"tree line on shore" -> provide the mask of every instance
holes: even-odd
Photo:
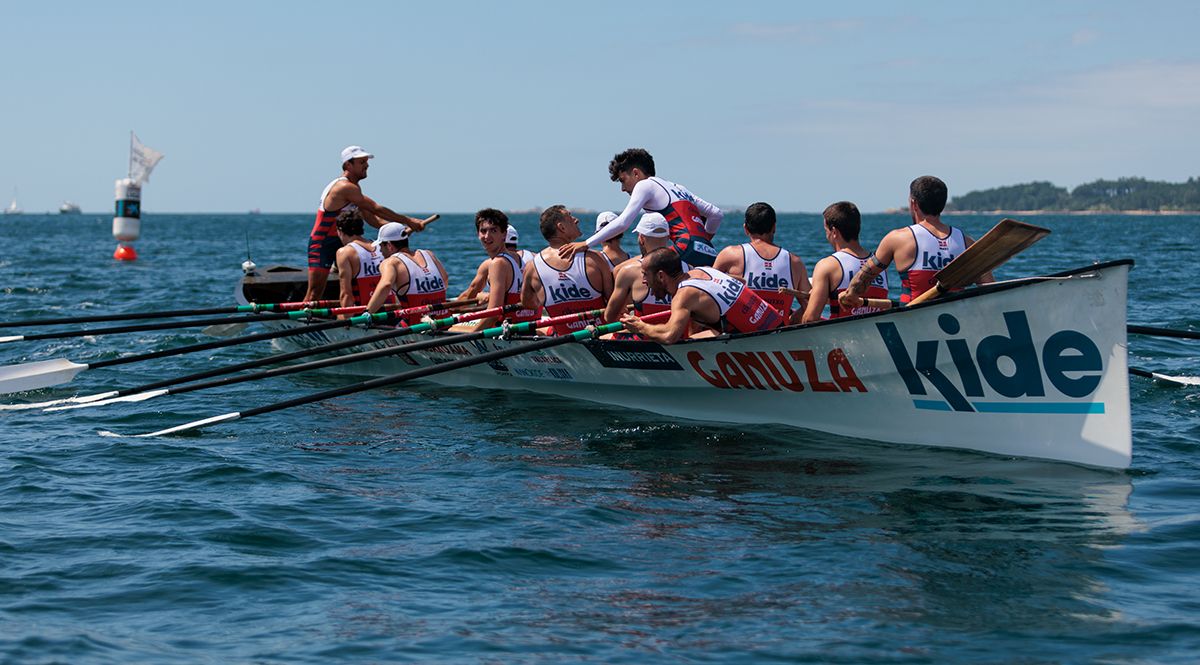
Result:
[[[1069,191],[1046,181],[1039,181],[970,192],[952,199],[946,209],[958,211],[1030,211],[1034,210],[1055,211],[1195,211],[1200,210],[1200,179],[1193,177],[1182,183],[1153,181],[1138,177],[1127,177],[1114,180],[1100,180],[1080,185]]]

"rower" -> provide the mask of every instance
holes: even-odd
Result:
[[[629,254],[621,246],[622,233],[605,241],[601,247],[600,253],[610,269],[615,271],[616,267],[630,258]],[[617,218],[616,212],[604,211],[597,216],[596,221],[595,231],[599,231]]]
[[[779,289],[807,293],[811,287],[803,261],[796,255],[774,243],[777,217],[774,208],[765,202],[756,202],[745,210],[744,233],[751,241],[742,244],[725,247],[718,255],[713,267],[735,278],[745,281],[755,294],[775,307],[787,317],[791,317],[794,294]],[[796,313],[797,322],[803,310],[802,302]]]
[[[833,254],[822,259],[815,265],[812,280],[812,291],[803,315],[803,324],[821,320],[823,309],[827,303],[830,308],[830,319],[879,311],[884,308],[864,304],[853,308],[842,307],[837,297],[850,285],[853,278],[868,261],[869,253],[860,245],[861,215],[856,205],[848,200],[830,204],[823,212],[823,222],[826,239],[834,250]],[[871,299],[888,299],[889,286],[886,272],[879,272],[866,289],[864,296]]]
[[[553,317],[603,308],[612,292],[613,277],[611,270],[600,253],[590,250],[577,253],[569,259],[560,259],[558,249],[580,236],[579,220],[562,205],[555,205],[546,209],[540,216],[540,230],[549,245],[536,255],[531,263],[525,266],[521,302],[525,307],[540,311],[543,306],[549,316]],[[557,324],[553,328],[554,334],[565,335],[573,333],[587,326],[586,320]]]
[[[367,305],[367,311],[373,313],[378,312],[385,302],[397,302],[402,309],[445,302],[448,275],[440,260],[428,249],[413,250],[410,246],[411,231],[400,224],[392,222],[381,227],[376,242],[386,259],[382,262],[378,284]],[[405,323],[412,324],[419,323],[423,315],[415,314],[405,319]],[[431,312],[432,317],[442,312]]]
[[[468,287],[459,295],[458,299],[476,298],[487,289],[488,267],[491,257],[487,257],[479,265],[475,275]],[[518,249],[519,233],[515,226],[509,225],[506,233],[505,246],[508,252],[517,254],[522,267],[533,259],[534,254],[528,250]]]
[[[486,208],[476,212],[475,223],[478,239],[489,257],[480,268],[486,268],[487,309],[491,309],[521,302],[522,272],[520,257],[508,250],[505,243],[509,226],[508,217],[502,211],[492,208]],[[459,324],[449,329],[453,331],[468,331],[493,327],[501,322],[502,316],[491,316],[469,324]],[[538,309],[522,309],[507,317],[510,322],[532,321],[538,319]]]
[[[618,265],[614,273],[614,287],[605,312],[605,322],[617,322],[631,304],[636,313],[641,316],[669,310],[671,306],[670,296],[659,298],[651,292],[643,278],[641,266],[645,256],[656,249],[670,247],[668,224],[662,214],[656,213],[647,213],[642,216],[634,230],[637,235],[640,256],[626,261]],[[683,269],[688,271],[689,267],[684,264]]]
[[[367,303],[380,280],[380,266],[384,260],[384,256],[372,242],[363,237],[364,219],[358,210],[352,209],[341,212],[336,219],[337,235],[343,246],[338,249],[335,256],[340,288],[339,298],[341,307],[350,307]]]
[[[584,241],[566,244],[558,252],[563,259],[570,258],[574,253],[602,243],[623,233],[642,212],[660,212],[668,222],[673,247],[684,261],[692,265],[712,265],[717,253],[710,243],[724,217],[719,208],[694,195],[684,186],[656,177],[653,157],[644,148],[627,149],[615,156],[608,166],[611,180],[620,182],[622,191],[631,195],[628,204],[616,219]]]
[[[889,231],[839,298],[842,307],[856,307],[861,304],[862,296],[878,274],[882,273],[894,260],[901,282],[900,303],[907,303],[934,287],[937,273],[975,241],[960,230],[942,222],[940,216],[946,204],[948,189],[943,181],[933,176],[920,176],[910,183],[909,209],[913,225]],[[976,283],[982,284],[994,281],[990,271],[982,274]]]
[[[756,295],[744,283],[710,267],[698,267],[685,272],[678,254],[671,249],[664,248],[653,251],[642,260],[643,277],[652,293],[658,297],[671,296],[671,316],[665,324],[647,324],[634,315],[625,315],[621,320],[629,330],[649,340],[670,344],[681,339],[692,321],[722,333],[744,333],[771,330],[784,324],[785,318],[778,310]]]

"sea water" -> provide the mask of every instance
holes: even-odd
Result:
[[[554,397],[411,384],[225,423],[190,436],[144,439],[100,436],[99,432],[139,433],[310,394],[359,378],[327,373],[291,376],[131,404],[63,412],[0,411],[0,660],[13,663],[648,662],[756,663],[761,662],[1194,662],[1200,652],[1200,392],[1131,378],[1134,440],[1133,468],[1117,471],[935,448],[888,446],[782,427],[711,426]],[[0,221],[0,320],[229,305],[248,251],[257,265],[303,265],[311,215],[145,215],[136,263],[115,263],[108,216],[16,216]],[[1200,217],[1040,216],[1026,218],[1055,232],[999,269],[997,279],[1047,273],[1132,256],[1129,322],[1200,330],[1194,298]],[[265,343],[84,372],[72,384],[0,399],[9,404],[118,389],[268,354]],[[82,363],[209,340],[193,329],[1,345],[2,365],[64,357]],[[451,294],[465,287],[482,256],[469,215],[446,214],[413,242],[436,251],[451,272]],[[1130,336],[1130,365],[1177,375],[1200,376],[1200,342]],[[828,252],[818,214],[781,214],[778,240],[812,265]],[[864,220],[864,244],[871,246],[906,217],[878,215]],[[527,249],[541,247],[534,215],[513,215]],[[978,238],[999,216],[948,217]],[[742,241],[740,219],[729,217],[716,245]],[[895,419],[896,428],[919,428],[920,422]],[[846,415],[894,420],[892,413]]]

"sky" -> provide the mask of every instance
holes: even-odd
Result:
[[[129,131],[165,155],[142,193],[147,212],[311,212],[323,187],[340,173],[340,149],[358,143],[376,155],[363,192],[399,212],[466,212],[489,206],[511,210],[553,205],[620,210],[627,198],[607,175],[607,161],[626,147],[644,147],[654,155],[658,174],[725,208],[766,200],[780,211],[819,211],[833,201],[852,200],[865,212],[905,206],[909,181],[922,174],[939,175],[954,194],[1043,179],[1068,188],[1100,178],[1135,176],[1177,182],[1200,175],[1200,2],[745,2],[257,2],[0,2],[5,28],[0,55],[0,206],[16,191],[26,212],[53,210],[69,199],[91,212],[112,210],[114,180],[127,174]]]

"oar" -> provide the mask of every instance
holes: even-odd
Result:
[[[123,402],[141,402],[158,396],[179,394],[255,380],[270,378],[395,355],[403,354],[491,337],[501,336],[505,333],[532,333],[542,326],[577,321],[593,321],[603,316],[603,310],[592,310],[585,312],[560,316],[555,318],[497,327],[474,332],[448,335],[440,338],[370,350],[238,376],[158,390],[148,390],[88,403],[52,407],[45,410],[50,411],[85,408]],[[322,353],[379,340],[382,335],[323,346],[320,350],[311,349],[243,364],[239,369],[270,364],[318,352]],[[472,315],[472,319],[496,315],[500,310],[516,311],[521,305],[515,304]],[[436,322],[439,329],[453,325],[456,321],[450,317]],[[221,371],[209,376],[230,372]],[[194,381],[196,377],[183,377]],[[430,329],[426,327],[416,333]],[[397,335],[387,334],[389,338]]]
[[[398,329],[267,357],[125,389],[40,403],[32,407],[53,407],[46,410],[57,410],[90,407],[119,402],[138,402],[158,396],[192,391],[223,384],[218,381],[175,388],[170,387],[245,370],[374,343],[417,333],[447,328],[457,323],[498,315],[519,309],[519,303],[486,310],[458,315]],[[259,377],[258,373],[225,380],[228,384]],[[350,356],[338,356],[339,360]]]
[[[176,318],[188,316],[202,316],[222,314],[293,311],[294,310],[324,308],[339,305],[339,300],[322,300],[322,301],[255,304],[203,309],[188,309],[120,314],[96,315],[73,317],[0,322],[0,328],[15,327],[28,327],[48,325],[73,324],[164,318]]]
[[[933,299],[951,290],[964,287],[977,281],[982,275],[993,270],[1050,233],[1048,229],[1005,218],[938,272],[934,287],[907,303],[911,306]]]
[[[1200,332],[1138,325],[1127,325],[1127,333],[1152,336],[1157,336],[1188,339],[1200,339]]]
[[[144,437],[160,436],[198,429],[210,425],[241,419],[377,388],[389,386],[404,382],[527,353],[546,349],[619,331],[625,326],[618,322],[583,330],[567,335],[547,338],[449,362],[425,367],[389,376],[374,379],[314,394],[244,411],[226,413],[162,430],[133,436]],[[646,316],[642,320],[662,319],[670,315],[669,311]],[[503,335],[504,327],[489,329]]]
[[[1128,370],[1131,375],[1147,378],[1175,386],[1193,386],[1200,385],[1200,377],[1179,377],[1171,376],[1134,367],[1129,367]]]
[[[271,339],[308,333],[338,327],[347,327],[358,324],[393,321],[404,316],[425,313],[443,308],[442,304],[421,306],[392,312],[383,312],[370,316],[362,315],[348,319],[311,323],[303,327],[268,332],[232,339],[209,342],[88,363],[78,363],[65,359],[57,359],[0,367],[0,394],[19,392],[49,387],[69,382],[79,373],[88,369],[95,369],[196,352]],[[57,402],[34,405],[17,405],[21,408],[33,408]],[[1,410],[14,406],[0,406]]]
[[[221,337],[231,337],[240,334],[254,320],[245,320],[236,322],[213,325],[204,328],[201,333],[208,336]],[[477,302],[473,298],[443,302],[441,308],[452,308],[463,305],[471,305]],[[365,306],[356,306],[358,307],[345,309],[346,312],[360,311],[365,310]],[[381,308],[384,310],[398,308],[399,304],[386,304]]]

